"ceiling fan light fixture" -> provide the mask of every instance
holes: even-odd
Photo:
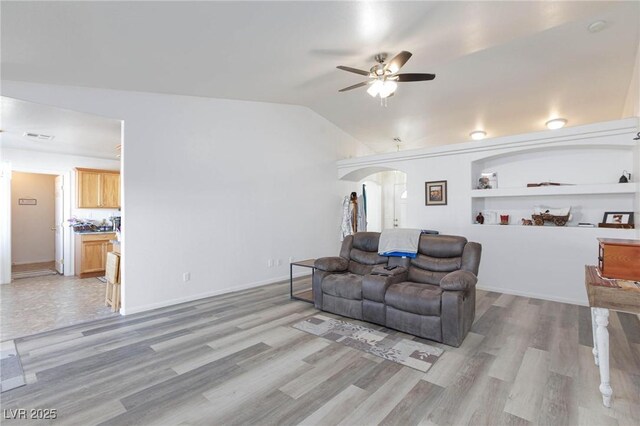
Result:
[[[395,81],[391,81],[387,80],[388,81],[384,81],[379,92],[379,96],[382,98],[386,98],[392,94],[394,93],[397,88],[397,84]]]
[[[474,140],[481,140],[485,138],[487,134],[485,131],[480,130],[476,130],[472,132],[468,135]]]
[[[563,118],[557,118],[549,120],[545,123],[546,127],[551,130],[555,130],[559,129],[563,127],[567,124],[567,120]]]
[[[367,93],[371,95],[372,97],[376,97],[380,92],[381,91],[384,84],[381,80],[376,80],[373,84],[372,83],[368,89],[367,88]]]

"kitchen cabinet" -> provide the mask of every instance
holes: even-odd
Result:
[[[77,196],[77,208],[120,208],[120,173],[116,171],[76,168]]]
[[[110,241],[115,240],[115,233],[91,233],[83,234],[77,233],[75,236],[75,275],[81,278],[100,276],[105,275],[106,259],[107,253],[113,251],[113,246]]]

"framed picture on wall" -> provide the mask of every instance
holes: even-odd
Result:
[[[441,181],[435,181],[425,182],[425,205],[428,206],[447,205],[447,183],[446,179]]]

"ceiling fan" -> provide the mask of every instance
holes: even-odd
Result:
[[[374,97],[378,96],[382,99],[393,96],[399,82],[412,82],[433,80],[436,74],[418,73],[411,73],[397,74],[400,69],[410,58],[413,55],[407,51],[402,51],[386,63],[387,56],[384,52],[375,56],[376,64],[368,71],[358,69],[345,66],[336,66],[339,69],[369,77],[369,80],[342,89],[338,92],[343,92],[369,85],[367,92]]]

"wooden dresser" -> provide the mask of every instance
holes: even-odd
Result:
[[[640,281],[640,240],[621,239],[599,238],[599,266],[599,270],[603,277],[613,279]]]

